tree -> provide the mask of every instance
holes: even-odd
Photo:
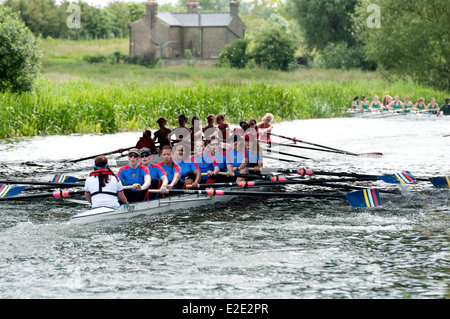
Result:
[[[360,40],[364,42],[367,56],[375,61],[385,69],[393,73],[401,75],[409,75],[419,83],[430,85],[439,89],[450,90],[450,26],[449,22],[450,8],[447,0],[422,0],[418,1],[402,0],[377,0],[377,7],[370,6],[373,1],[369,0],[360,0],[355,13],[355,32]],[[378,9],[380,23],[379,27],[372,27],[371,20]]]
[[[0,6],[0,91],[10,90],[14,92],[27,91],[31,91],[34,80],[38,73],[40,66],[40,57],[42,56],[39,46],[39,39],[35,37],[20,18],[18,14],[12,12],[10,8],[4,6]]]
[[[253,50],[253,56],[256,63],[265,68],[277,70],[277,69],[285,71],[288,70],[288,66],[294,61],[294,55],[296,48],[293,41],[289,35],[280,28],[276,27],[267,30],[255,39],[255,46]]]
[[[305,43],[310,50],[315,49],[322,52],[330,42],[337,43],[342,42],[346,44],[350,47],[355,45],[355,40],[352,34],[352,26],[351,15],[354,11],[357,0],[290,0],[289,4],[291,8],[290,13],[298,22],[301,28],[304,38]]]
[[[245,67],[250,59],[247,49],[249,41],[246,37],[242,39],[238,39],[234,40],[231,44],[226,45],[224,49],[220,52],[219,56],[219,60],[221,64],[228,62],[232,68],[245,68]]]

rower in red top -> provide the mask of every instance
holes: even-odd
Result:
[[[262,124],[261,122],[258,126],[259,132],[259,139],[267,143],[270,143],[271,132],[273,128],[273,127],[270,123],[273,119],[273,115],[270,113],[266,113],[262,119]]]
[[[152,137],[151,136],[151,131],[149,130],[145,130],[143,133],[143,135],[139,140],[136,145],[136,148],[140,149],[145,147],[150,149],[153,155],[154,154],[158,154],[155,143]]]
[[[150,173],[147,167],[140,165],[140,152],[138,148],[133,148],[128,151],[128,158],[129,164],[119,169],[117,176],[124,186],[127,185],[132,185],[132,189],[125,189],[124,191],[125,195],[129,202],[142,201],[146,195],[151,182],[151,178]]]
[[[225,122],[225,114],[218,114],[216,118],[216,121],[218,125],[216,126],[221,132],[221,137],[223,142],[225,142],[229,139],[230,135],[230,133],[229,124]]]
[[[206,179],[206,183],[214,183],[215,177],[219,172],[220,168],[215,158],[210,154],[205,153],[205,148],[206,144],[205,141],[199,141],[195,144],[196,148],[196,155],[192,156],[191,161],[195,163],[199,168],[202,175],[202,179]]]

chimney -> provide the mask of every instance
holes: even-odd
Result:
[[[197,9],[198,5],[197,0],[189,0],[188,4],[187,5],[187,13],[198,13],[198,7]]]
[[[238,4],[237,0],[231,0],[230,3],[230,15],[233,16],[237,16],[238,14]]]
[[[158,4],[156,0],[149,0],[146,4],[146,18],[148,19],[150,16],[150,11],[151,13],[151,28],[154,29],[155,25],[155,18],[158,12]]]

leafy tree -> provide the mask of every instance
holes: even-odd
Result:
[[[287,11],[299,22],[304,38],[305,43],[310,50],[315,49],[323,51],[331,41],[335,43],[342,42],[346,44],[350,47],[355,45],[355,40],[352,34],[352,24],[351,15],[354,11],[357,0],[290,0],[289,5],[291,9]]]
[[[360,0],[355,12],[355,32],[358,38],[364,42],[367,56],[375,61],[384,68],[395,74],[404,75],[409,75],[417,82],[433,86],[440,89],[450,90],[450,26],[449,22],[450,8],[448,0],[422,0],[418,1],[402,0],[379,0],[375,3],[379,9],[379,17],[380,23],[379,28],[370,26],[371,15],[375,14],[375,10],[367,12],[374,0]]]
[[[296,49],[293,39],[282,29],[277,27],[275,28],[268,29],[256,38],[253,52],[253,56],[256,63],[262,67],[275,70],[279,69],[284,71],[288,70],[288,66],[294,61],[294,54]]]
[[[235,40],[230,44],[229,44],[220,52],[219,57],[219,63],[224,64],[230,63],[228,64],[233,68],[245,68],[245,67],[250,59],[247,49],[249,42],[248,38],[244,38]]]
[[[38,73],[40,66],[40,58],[42,55],[39,48],[39,41],[25,25],[25,24],[20,18],[18,14],[12,12],[10,8],[4,6],[0,6],[0,91],[10,90],[14,92],[27,91],[31,91],[34,80]]]

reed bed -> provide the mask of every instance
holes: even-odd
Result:
[[[445,97],[443,93],[406,81],[391,83],[379,78],[368,78],[349,80],[342,82],[334,80],[298,81],[293,80],[289,83],[267,83],[259,81],[243,79],[234,81],[227,80],[193,79],[190,85],[157,82],[149,84],[136,79],[121,81],[115,80],[102,82],[97,80],[83,79],[55,82],[43,76],[38,79],[36,89],[31,93],[16,94],[8,93],[0,94],[0,138],[10,137],[80,133],[114,133],[122,131],[139,131],[147,128],[156,129],[156,119],[162,116],[167,117],[169,126],[177,126],[177,115],[197,116],[203,121],[208,114],[225,113],[228,123],[237,123],[243,119],[255,118],[259,120],[266,112],[274,113],[275,121],[327,117],[334,116],[342,112],[341,108],[347,108],[355,95],[366,95],[371,99],[375,93],[381,97],[386,94],[400,96],[402,100],[408,95],[414,101],[423,96],[428,102],[431,97],[435,97],[440,105]]]

